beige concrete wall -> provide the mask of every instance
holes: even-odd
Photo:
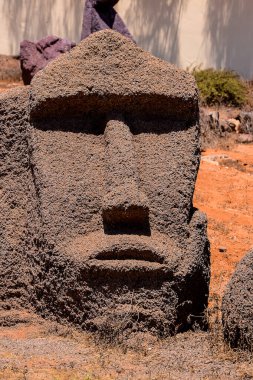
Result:
[[[251,43],[253,32],[253,24],[251,20],[253,13],[253,0],[120,0],[117,9],[124,20],[140,46],[158,56],[184,68],[202,65],[202,67],[230,68],[235,70],[248,79],[253,78],[253,49]],[[83,5],[84,0],[0,0],[0,54],[18,54],[20,40],[27,38],[35,41],[48,34],[55,34],[79,42],[80,36]]]
[[[80,40],[83,8],[84,0],[0,0],[0,54],[13,55],[19,54],[19,44],[24,39],[35,41],[50,34],[52,34],[70,39],[77,42]]]
[[[117,7],[119,12],[126,22],[139,44],[156,55],[168,60],[184,68],[202,65],[202,67],[229,68],[235,70],[248,79],[253,79],[253,50],[251,41],[253,36],[253,0],[122,0]]]

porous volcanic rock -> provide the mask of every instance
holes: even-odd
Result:
[[[7,173],[21,192],[19,198],[24,200],[21,209],[17,208],[17,223],[20,227],[21,242],[17,247],[21,253],[14,257],[24,279],[19,284],[20,288],[40,314],[75,323],[85,329],[110,334],[123,330],[127,332],[144,331],[166,336],[197,326],[204,328],[206,324],[204,316],[208,300],[209,282],[209,244],[206,232],[206,216],[193,207],[192,200],[200,158],[198,96],[196,85],[191,75],[144,52],[131,41],[115,31],[105,30],[91,35],[68,53],[57,58],[35,76],[29,89],[29,96],[20,113],[18,105],[25,101],[12,93],[8,94],[10,104],[4,101],[0,121],[4,127],[12,165]],[[3,257],[3,268],[10,278],[14,277],[16,268],[5,262],[7,252]],[[12,132],[10,117],[14,118],[23,142],[20,146],[16,140],[19,135]],[[3,181],[6,197],[12,192],[7,182]],[[6,221],[11,213],[11,203],[4,212]],[[3,280],[3,287],[8,295],[10,283]],[[9,253],[18,241],[9,240]],[[24,277],[23,267],[28,268],[29,275]],[[19,221],[20,214],[24,213],[24,219]]]
[[[188,73],[144,51],[133,43],[116,32],[105,30],[91,35],[88,39],[83,41],[75,48],[49,65],[34,78],[31,89],[31,113],[33,118],[40,119],[62,115],[79,114],[86,113],[97,108],[100,113],[118,112],[139,114],[145,112],[146,116],[159,115],[180,120],[198,120],[199,115],[198,102],[198,92],[194,78]],[[57,82],[54,80],[57,74]]]
[[[22,73],[22,78],[25,85],[29,85],[32,79],[36,73],[44,68],[49,62],[53,60],[60,55],[68,51],[73,48],[76,44],[66,39],[64,39],[54,36],[48,36],[35,43],[31,41],[25,40],[21,42],[20,47],[20,61]]]
[[[28,88],[22,88],[12,89],[7,92],[0,94],[0,189],[1,198],[0,207],[1,218],[0,239],[0,309],[9,309],[19,305],[27,305],[29,297],[28,288],[31,281],[29,263],[27,260],[26,250],[28,249],[28,241],[25,241],[28,231],[28,214],[32,211],[34,204],[29,187],[32,181],[32,176],[30,170],[29,154],[27,148],[27,135],[29,99],[29,95]]]
[[[128,38],[133,39],[132,35],[131,35],[126,26],[118,14],[113,7],[117,4],[119,0],[86,0],[85,3],[82,28],[81,40],[86,38],[92,33],[106,29],[111,29],[116,31]]]
[[[239,347],[244,349],[253,350],[253,250],[251,250],[241,261],[238,266],[230,281],[223,299],[222,308],[222,314],[225,339],[230,343],[232,347]]]
[[[253,112],[247,112],[241,111],[239,116],[241,123],[241,132],[247,134],[253,134]]]

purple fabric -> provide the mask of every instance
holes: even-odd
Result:
[[[120,0],[86,0],[85,4],[83,20],[81,39],[85,39],[87,37],[92,33],[105,29],[112,29],[120,33],[133,41],[133,38],[126,26],[118,14],[113,7]]]
[[[24,84],[29,85],[33,77],[36,73],[42,69],[51,61],[61,54],[71,50],[76,44],[66,39],[62,39],[58,37],[54,36],[47,36],[36,43],[26,40],[22,41],[20,45],[20,60],[23,80]]]

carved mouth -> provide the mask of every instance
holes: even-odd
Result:
[[[111,247],[113,248],[109,250],[105,250],[94,255],[94,258],[98,260],[108,261],[112,260],[125,261],[129,260],[138,261],[142,261],[156,263],[160,263],[160,264],[164,263],[164,257],[162,257],[156,252],[151,249],[142,249],[142,250],[133,247],[129,248],[124,247],[120,248],[116,247]]]
[[[169,257],[173,258],[178,250],[172,240],[162,234],[156,233],[151,236],[119,235],[107,235],[101,232],[95,232],[85,236],[81,236],[72,240],[64,247],[64,251],[77,263],[88,270],[91,269],[94,274],[97,270],[110,273],[132,273],[143,272],[143,275],[150,273],[167,273],[169,267],[168,264]],[[169,250],[170,255],[167,254]]]
[[[154,248],[145,245],[135,244],[137,245],[132,244],[131,246],[118,243],[118,244],[107,247],[104,249],[93,253],[90,258],[87,264],[92,271],[99,272],[106,278],[109,274],[112,278],[120,276],[122,282],[122,274],[124,279],[139,279],[147,281],[150,281],[152,277],[162,279],[163,274],[167,273],[165,262],[165,258],[161,253],[156,251]]]
[[[144,277],[149,273],[149,279],[151,274],[153,275],[157,275],[162,273],[166,267],[164,264],[164,258],[155,251],[149,248],[133,247],[123,247],[119,245],[92,254],[89,261],[89,267],[103,272],[104,273],[111,273],[114,277],[117,273],[119,274],[126,273],[128,277],[131,272],[133,276]]]

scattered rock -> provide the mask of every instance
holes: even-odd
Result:
[[[253,112],[240,112],[241,130],[242,133],[249,134],[253,134]]]
[[[243,349],[253,350],[253,249],[244,257],[237,267],[229,283],[222,302],[222,317],[224,329],[224,336],[228,343],[233,347],[239,347]]]
[[[227,252],[227,248],[225,247],[219,247],[219,252],[221,253],[223,253]]]
[[[205,147],[206,146],[215,145],[218,140],[222,135],[222,131],[220,127],[219,120],[219,114],[220,113],[216,112],[211,113],[206,111],[205,108],[201,108],[200,111],[200,117],[201,139],[201,146],[202,152]]]
[[[210,128],[213,129],[219,129],[219,112],[215,111],[214,112],[208,113],[209,123]]]
[[[20,45],[20,61],[22,73],[22,78],[25,85],[29,85],[32,79],[36,73],[44,68],[49,62],[53,60],[60,55],[68,51],[74,47],[75,43],[70,41],[66,39],[62,39],[58,37],[54,36],[47,36],[36,43],[26,40],[22,41]]]
[[[244,144],[251,143],[253,142],[253,134],[246,134],[245,133],[238,135],[238,136],[236,140],[237,144],[238,143]]]
[[[222,159],[223,160],[229,159],[229,156],[223,154],[221,155],[206,155],[201,157],[201,160],[207,162],[217,165],[219,165],[219,163]]]
[[[232,132],[232,128],[231,127],[227,121],[228,120],[222,119],[220,119],[220,130],[223,132],[228,132],[228,133]]]
[[[241,127],[241,122],[239,120],[232,118],[230,119],[228,119],[227,122],[228,126],[232,129],[230,130],[237,132],[235,133],[240,133]]]

